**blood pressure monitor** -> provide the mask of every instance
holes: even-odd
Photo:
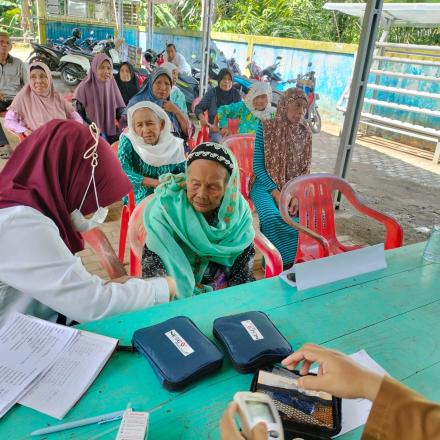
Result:
[[[234,400],[238,405],[238,411],[242,432],[246,438],[250,438],[251,432],[254,426],[260,422],[264,422],[267,426],[269,440],[284,440],[284,436],[283,429],[280,417],[276,408],[270,397],[262,393],[254,392],[239,392],[234,395]]]

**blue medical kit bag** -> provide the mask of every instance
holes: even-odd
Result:
[[[259,368],[279,362],[292,353],[292,347],[271,321],[266,314],[260,311],[250,311],[244,313],[218,318],[214,321],[213,332],[214,336],[224,345],[235,369],[241,373],[248,373],[253,372]]]
[[[188,317],[178,316],[152,326],[137,330],[133,336],[133,347],[146,357],[164,387],[170,390],[178,390],[206,375],[219,369],[223,361],[223,354],[215,344],[208,339]]]

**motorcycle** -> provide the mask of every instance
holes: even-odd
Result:
[[[88,52],[92,52],[93,48],[98,44],[98,39],[97,41],[94,37],[94,30],[90,31],[90,36],[83,40],[79,45],[80,48]]]
[[[254,61],[248,59],[248,64],[246,67],[250,73],[250,77],[243,75],[234,75],[234,81],[235,85],[242,93],[247,94],[253,83],[260,81],[268,82],[270,84],[272,91],[272,105],[276,107],[281,96],[285,89],[285,85],[295,83],[296,79],[290,79],[286,81],[283,81],[281,76],[277,70],[280,64],[282,57],[277,55],[275,63],[263,69]]]
[[[47,65],[51,71],[57,71],[59,67],[61,59],[65,53],[65,50],[63,46],[50,44],[46,45],[41,45],[37,43],[31,43],[33,50],[28,57],[27,61],[29,64],[35,62],[41,62]]]
[[[305,119],[308,123],[313,133],[319,133],[321,130],[321,117],[319,111],[318,112],[317,100],[319,100],[319,94],[315,93],[316,80],[315,71],[311,70],[312,64],[310,61],[307,66],[309,70],[304,74],[298,74],[296,81],[296,87],[300,88],[304,91],[307,96],[307,109]]]
[[[113,40],[109,39],[110,40],[101,40],[94,46],[92,52],[88,53],[81,49],[66,48],[66,54],[61,58],[60,63],[59,70],[61,73],[62,80],[69,86],[75,86],[86,76],[90,68],[92,58],[97,54],[103,52],[107,54],[112,60],[114,69],[117,69],[120,63],[120,59],[119,54],[116,50]]]

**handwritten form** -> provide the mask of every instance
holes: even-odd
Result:
[[[0,330],[0,418],[17,402],[56,418],[61,419],[74,405],[93,382],[110,357],[117,344],[117,339],[107,337],[63,326],[17,313],[13,315]]]
[[[62,419],[88,388],[98,375],[116,347],[117,339],[107,337],[87,332],[81,330],[75,340],[55,362],[51,368],[46,372],[38,382],[18,403],[56,418]]]
[[[0,418],[25,394],[30,387],[53,363],[66,347],[70,343],[77,337],[78,330],[67,327],[55,325],[46,321],[16,313],[10,317],[0,330]]]

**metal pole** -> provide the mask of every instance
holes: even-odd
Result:
[[[119,0],[118,3],[118,37],[121,39],[123,39],[123,0]]]
[[[153,39],[154,17],[154,0],[148,0],[147,5],[147,16],[146,37],[147,35],[146,48],[148,49],[152,49],[153,51]]]
[[[358,126],[368,82],[368,78],[377,38],[383,4],[384,0],[368,0],[365,11],[359,45],[351,84],[350,93],[348,100],[335,168],[334,174],[343,178],[347,177],[356,139]],[[336,206],[338,206],[341,198],[340,192],[337,196]]]
[[[214,9],[214,0],[203,0],[203,9],[204,13],[202,19],[202,28],[203,32],[202,39],[202,49],[201,66],[201,70],[199,92],[200,98],[204,95],[208,88],[209,75],[210,47],[210,39],[213,13]]]

